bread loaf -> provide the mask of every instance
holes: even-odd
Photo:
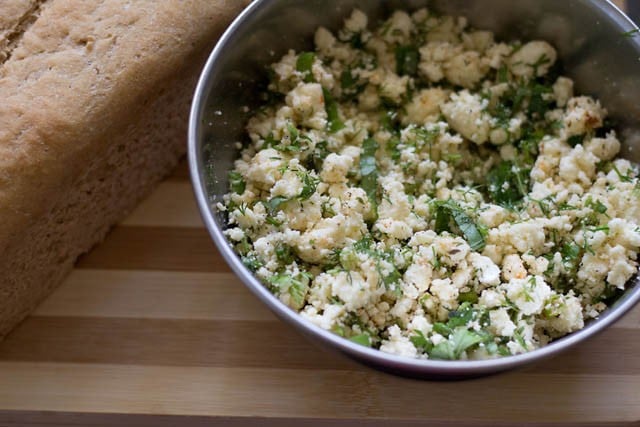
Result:
[[[0,3],[0,197],[0,338],[29,313],[68,273],[78,256],[103,239],[110,227],[136,205],[176,164],[186,147],[186,130],[190,100],[199,71],[217,36],[247,2],[236,0],[5,0]]]

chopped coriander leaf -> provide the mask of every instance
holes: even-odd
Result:
[[[326,113],[327,113],[328,122],[328,126],[327,128],[330,133],[335,133],[344,128],[345,126],[344,122],[341,121],[338,108],[338,103],[334,99],[329,91],[323,88],[323,93]]]
[[[304,75],[303,79],[306,83],[310,83],[315,81],[314,77],[312,73],[312,68],[315,58],[315,53],[311,52],[303,52],[298,55],[296,63],[296,70]]]
[[[279,243],[275,248],[275,254],[278,261],[285,265],[289,265],[295,261],[295,255],[292,248],[288,245],[283,243]]]
[[[241,173],[236,171],[231,171],[228,176],[229,176],[229,181],[230,189],[237,194],[243,194],[246,188],[246,184]]]
[[[378,178],[378,169],[376,161],[376,154],[378,147],[378,143],[372,138],[368,138],[363,143],[360,161],[360,169],[361,179],[360,186],[366,193],[375,212],[377,205],[377,200],[378,186],[377,182]]]
[[[398,127],[399,123],[398,118],[398,111],[394,108],[389,108],[391,109],[386,109],[382,112],[381,117],[381,127],[386,130],[397,135],[398,133]]]
[[[503,64],[497,71],[497,79],[498,83],[504,83],[508,82],[508,70],[507,66]]]
[[[414,76],[417,74],[420,57],[418,47],[414,45],[409,45],[405,46],[398,46],[395,51],[396,63],[396,71],[398,75],[407,75]]]
[[[314,169],[318,174],[322,169],[323,163],[326,158],[331,152],[327,149],[328,145],[327,141],[319,141],[316,145],[312,151],[308,159],[307,158],[308,169]]]
[[[440,233],[444,231],[451,231],[450,223],[453,221],[458,228],[460,232],[470,246],[472,250],[479,251],[483,249],[485,245],[485,240],[477,225],[461,207],[458,203],[451,199],[446,201],[435,201],[436,215],[435,224],[436,232]]]
[[[341,73],[340,80],[343,98],[348,99],[352,99],[362,91],[366,85],[366,83],[360,83],[359,79],[353,74],[353,70],[351,68],[347,68]]]
[[[552,92],[550,87],[538,84],[535,84],[530,88],[528,112],[532,115],[536,114],[540,117],[543,117],[544,115],[549,109],[552,103],[545,99],[544,95]]]
[[[395,161],[399,160],[401,156],[401,151],[398,147],[401,143],[400,139],[396,137],[392,137],[387,143],[386,146],[386,150],[390,155],[391,159]]]
[[[281,196],[277,196],[270,199],[265,202],[264,203],[270,216],[275,216],[282,206],[285,203],[290,200],[288,198]]]
[[[423,352],[428,354],[433,349],[433,343],[425,337],[425,336],[420,330],[416,330],[410,338],[410,340],[415,347]]]
[[[511,161],[502,161],[490,171],[487,177],[488,191],[490,197],[493,202],[503,207],[513,209],[528,193],[529,179],[529,169],[521,167]]]
[[[586,206],[592,209],[596,212],[600,214],[606,214],[607,210],[607,207],[599,200],[595,200],[595,201],[590,197],[588,197],[586,202],[585,203]]]
[[[631,30],[630,30],[622,34],[623,37],[627,37],[629,38],[634,37],[640,34],[640,29],[636,28]]]
[[[483,249],[485,245],[485,240],[474,221],[462,210],[452,209],[451,213],[455,222],[458,226],[464,237],[469,244],[472,250],[479,251]]]
[[[303,188],[299,196],[298,195],[298,199],[302,201],[309,199],[315,192],[318,185],[320,181],[318,178],[314,177],[310,174],[305,172],[299,172],[298,174],[303,184]]]
[[[371,347],[371,338],[369,334],[365,333],[357,335],[356,335],[349,338],[349,340],[360,345],[366,346],[367,347]]]
[[[468,291],[470,292],[460,292],[459,294],[458,301],[465,303],[466,302],[474,304],[478,302],[479,298],[477,293],[473,291]]]
[[[452,330],[449,326],[445,324],[440,322],[437,322],[433,324],[433,331],[437,333],[446,337],[447,337],[452,334]]]
[[[247,267],[250,271],[255,272],[264,265],[263,261],[254,253],[249,253],[249,254],[241,258],[242,263]]]
[[[290,304],[292,308],[299,309],[304,306],[306,295],[309,289],[309,283],[311,276],[305,271],[294,276],[289,273],[283,273],[274,275],[269,278],[269,283],[281,293],[288,293],[290,297]]]
[[[450,328],[455,328],[461,326],[466,326],[470,322],[476,317],[476,311],[474,310],[469,302],[463,302],[457,310],[451,311],[449,313],[449,319],[446,325]]]
[[[434,346],[429,354],[432,359],[455,360],[459,359],[462,353],[470,349],[485,340],[485,337],[473,331],[468,330],[462,327],[455,329],[449,339]]]

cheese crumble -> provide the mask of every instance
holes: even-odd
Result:
[[[637,167],[617,156],[621,143],[608,121],[606,109],[594,98],[575,95],[572,80],[559,74],[556,49],[545,41],[499,43],[490,32],[470,29],[465,18],[435,15],[423,8],[411,14],[398,10],[373,31],[366,15],[356,9],[336,34],[322,27],[315,32],[315,51],[288,53],[272,67],[264,105],[247,124],[249,139],[229,176],[230,190],[220,207],[228,217],[227,237],[245,264],[280,300],[314,324],[358,343],[402,356],[437,359],[483,359],[528,352],[581,328],[618,297],[637,270],[636,256],[640,247],[640,190]]]

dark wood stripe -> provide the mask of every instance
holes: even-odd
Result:
[[[391,425],[401,427],[415,427],[428,425],[430,427],[449,427],[465,425],[472,425],[476,427],[512,427],[517,424],[509,422],[473,420],[473,424],[462,424],[458,421],[443,421],[403,420],[397,419],[392,421],[382,418],[362,418],[358,417],[346,419],[312,418],[249,417],[186,416],[164,415],[132,414],[73,413],[46,411],[37,412],[0,410],[0,425],[10,427],[65,426],[102,427],[133,425],[140,427],[208,427],[213,425],[228,427],[267,427],[271,426],[284,427],[311,427],[315,426],[330,427],[362,426],[375,427],[386,427]],[[630,423],[603,423],[599,422],[581,423],[561,423],[562,427],[615,427],[628,426]],[[517,423],[518,427],[558,427],[558,422],[532,423]]]
[[[77,268],[133,270],[186,271],[211,272],[230,272],[230,269],[215,247],[205,228],[116,226],[102,243],[96,247],[90,252],[79,259]]]
[[[29,318],[0,343],[0,361],[11,361],[85,363],[218,367],[285,368],[324,369],[353,369],[355,364],[340,356],[328,354],[312,345],[288,326],[278,321],[218,321],[194,320],[39,317],[35,316]]]
[[[0,344],[0,361],[90,363],[183,366],[285,368],[306,369],[353,369],[355,364],[340,356],[326,353],[317,348],[287,325],[279,321],[248,321],[157,319],[64,317],[34,317],[29,318]],[[530,373],[559,374],[640,375],[640,366],[634,362],[640,352],[640,330],[617,328],[611,329],[562,355],[529,368]]]
[[[640,352],[640,329],[616,328],[611,328],[580,344],[575,348],[561,354],[546,362],[534,365],[526,371],[530,373],[551,374],[591,374],[595,375],[608,374],[619,374],[624,375],[629,374],[640,375],[640,366],[638,359]]]

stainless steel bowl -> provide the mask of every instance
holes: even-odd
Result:
[[[591,322],[582,330],[560,339],[545,347],[525,354],[484,361],[451,361],[419,360],[396,356],[358,345],[313,325],[280,302],[243,265],[223,235],[224,220],[215,205],[228,190],[227,175],[238,152],[233,143],[244,139],[244,128],[250,111],[261,103],[258,96],[266,81],[265,67],[291,49],[311,49],[314,30],[320,25],[336,30],[355,6],[365,11],[373,23],[395,8],[412,9],[427,6],[441,13],[467,16],[474,27],[494,31],[501,39],[545,39],[557,47],[567,74],[575,80],[577,92],[596,96],[619,123],[625,145],[622,155],[633,161],[640,160],[640,38],[622,35],[638,27],[610,2],[602,0],[397,0],[255,0],[233,23],[220,40],[210,57],[199,81],[192,107],[189,132],[189,162],[196,198],[206,226],[224,258],[249,289],[279,317],[295,327],[313,341],[381,370],[416,378],[461,378],[485,375],[511,369],[555,355],[610,326],[640,300],[640,280],[634,279],[625,294],[596,321]]]

